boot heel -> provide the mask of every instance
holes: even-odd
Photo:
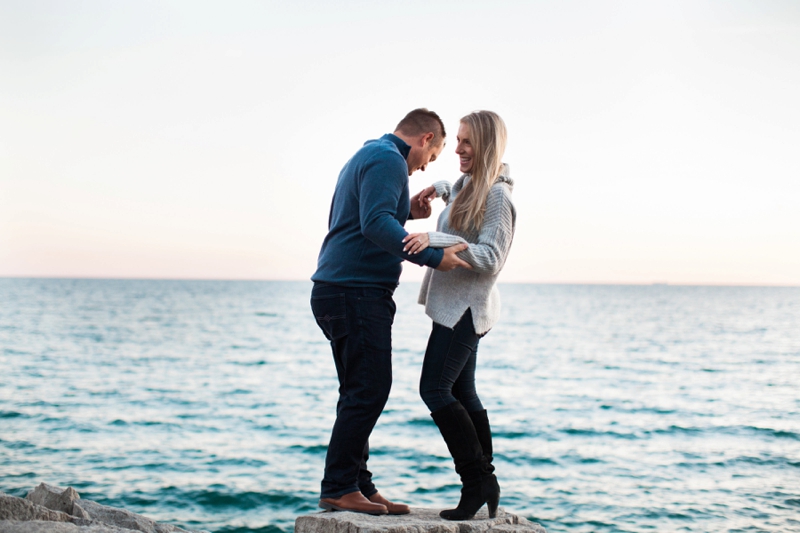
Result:
[[[495,518],[500,498],[500,487],[496,477],[494,474],[490,474],[486,480],[488,490],[485,494],[486,503],[489,516],[489,518]]]
[[[499,504],[499,494],[495,495],[487,502],[487,507],[489,518],[496,518],[497,509]]]

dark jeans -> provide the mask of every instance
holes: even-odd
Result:
[[[434,412],[458,400],[469,413],[484,410],[475,387],[475,375],[478,343],[482,335],[475,334],[471,310],[468,309],[452,330],[434,322],[424,358],[420,383],[420,395],[430,411]]]
[[[391,330],[396,309],[391,290],[376,288],[354,288],[315,283],[311,296],[311,307],[318,325],[330,342],[339,382],[339,395],[336,420],[333,427],[326,458],[325,471],[321,486],[321,498],[337,498],[352,492],[361,491],[367,498],[377,492],[367,465],[369,450],[368,439],[388,399],[392,381],[391,348]]]

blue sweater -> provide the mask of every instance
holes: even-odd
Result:
[[[443,249],[428,248],[416,255],[404,253],[402,240],[407,234],[403,227],[410,214],[410,204],[407,159],[410,148],[403,140],[392,134],[387,134],[376,140],[370,140],[346,163],[339,176],[332,201],[329,219],[329,231],[323,242],[318,260],[318,268],[312,277],[313,281],[345,286],[378,286],[393,289],[397,286],[402,268],[402,259],[433,268],[438,266],[443,256]]]

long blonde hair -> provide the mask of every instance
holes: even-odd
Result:
[[[506,147],[507,133],[503,120],[494,112],[482,110],[471,113],[459,121],[469,127],[470,139],[474,153],[470,180],[458,193],[449,213],[449,225],[456,230],[465,231],[470,227],[477,229],[482,226],[485,213],[486,201],[489,191],[499,177],[503,167],[502,158]]]

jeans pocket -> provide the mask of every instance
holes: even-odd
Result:
[[[325,335],[327,339],[332,341],[341,338],[349,333],[346,310],[346,298],[344,293],[321,296],[316,296],[311,298],[311,307],[318,325]]]

